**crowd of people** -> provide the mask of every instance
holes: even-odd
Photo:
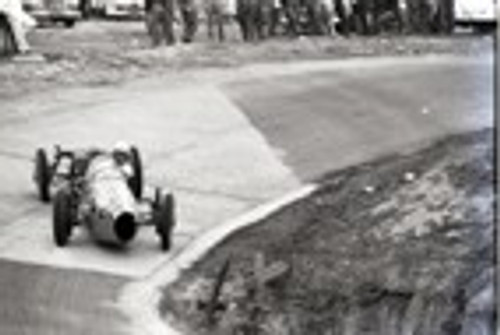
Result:
[[[226,28],[229,22],[235,21],[240,29],[242,41],[256,41],[279,35],[291,36],[308,35],[323,35],[336,34],[349,35],[353,33],[367,35],[388,31],[399,33],[409,32],[424,33],[433,32],[450,33],[453,27],[453,0],[146,0],[146,19],[148,30],[154,45],[166,44],[170,45],[176,42],[174,25],[179,24],[182,31],[180,39],[186,43],[192,42],[197,33],[200,21],[206,22],[208,38],[224,42],[226,38]]]
[[[389,31],[397,33],[411,32],[420,33],[438,32],[445,33],[451,32],[454,24],[453,11],[454,0],[145,0],[146,26],[154,46],[175,44],[179,39],[184,43],[191,43],[199,31],[200,22],[205,22],[208,38],[219,41],[226,41],[226,31],[229,23],[235,22],[239,27],[242,41],[257,41],[279,35],[294,37],[302,35],[322,35],[339,34],[347,36],[354,33],[365,35],[376,34],[382,31]],[[0,42],[6,44],[5,32],[14,37],[10,43],[15,47],[9,49],[23,53],[29,50],[24,31],[34,26],[34,21],[21,9],[21,0],[0,0],[0,28],[5,27],[9,29],[0,29]],[[177,33],[175,26],[181,26],[181,34]]]

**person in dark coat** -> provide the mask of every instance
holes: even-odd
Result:
[[[256,41],[258,38],[258,26],[260,11],[259,4],[260,0],[237,0],[237,20],[239,24],[241,29],[242,35],[244,41]]]
[[[304,28],[304,32],[311,34],[318,35],[325,35],[330,34],[330,14],[329,10],[325,1],[319,0],[305,0],[303,4],[305,11],[306,24]]]
[[[5,57],[12,56],[17,53],[17,49],[13,33],[7,17],[5,14],[0,11],[0,58]]]
[[[158,46],[164,43],[167,45],[172,45],[175,43],[174,26],[174,0],[146,0],[145,4],[146,16],[146,21],[148,32],[151,37],[153,46]]]
[[[183,25],[183,33],[182,38],[183,42],[188,43],[192,42],[193,39],[198,27],[198,12],[194,0],[178,0],[178,3]]]
[[[301,8],[301,4],[299,0],[283,0],[283,6],[287,24],[286,25],[286,31],[288,35],[293,36],[298,36],[300,33],[300,22]]]
[[[336,26],[338,33],[345,36],[349,36],[350,32],[349,22],[348,11],[343,0],[334,0],[334,10],[338,19]]]
[[[246,0],[237,0],[236,5],[236,13],[235,18],[240,28],[241,33],[243,41],[248,41],[249,39],[249,34],[247,24],[248,23],[247,16],[247,10],[248,6]]]

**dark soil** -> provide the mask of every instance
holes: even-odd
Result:
[[[495,334],[494,285],[494,189],[493,132],[488,129],[471,133],[451,136],[415,153],[387,157],[327,175],[319,180],[321,188],[310,197],[287,207],[255,225],[233,234],[185,273],[178,282],[166,289],[161,308],[186,334],[317,334],[450,335]],[[230,262],[228,274],[210,319],[207,306],[218,274],[228,258]],[[257,268],[269,268],[278,263],[287,267],[270,280],[259,280]]]

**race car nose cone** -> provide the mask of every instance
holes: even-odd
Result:
[[[114,229],[115,233],[119,240],[125,243],[133,239],[137,231],[137,225],[134,218],[133,214],[128,212],[124,212],[117,217],[114,224]]]

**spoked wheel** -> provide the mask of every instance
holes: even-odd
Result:
[[[174,198],[172,194],[167,194],[161,199],[158,208],[155,210],[157,211],[156,218],[156,230],[160,238],[161,248],[164,251],[168,251],[171,247],[172,231],[175,225],[175,203]]]
[[[73,220],[72,197],[70,192],[66,189],[62,189],[57,192],[54,200],[53,209],[53,235],[55,244],[59,247],[64,247],[68,242],[71,235],[73,224]]]
[[[51,174],[46,153],[44,149],[39,149],[36,151],[35,162],[35,171],[34,178],[37,185],[39,197],[41,201],[46,202],[50,201],[50,195],[49,190]]]
[[[142,163],[140,155],[138,149],[134,146],[130,149],[131,161],[133,170],[133,174],[129,181],[129,185],[133,194],[137,200],[142,197],[143,185],[143,176]]]

